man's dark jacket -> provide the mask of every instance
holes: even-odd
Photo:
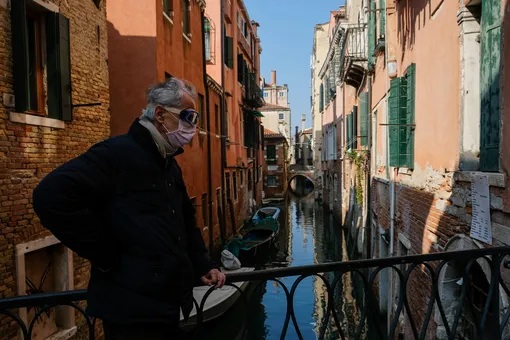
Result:
[[[195,209],[187,193],[180,168],[173,156],[166,159],[161,156],[148,130],[136,120],[126,135],[111,138],[95,145],[84,154],[64,164],[45,177],[33,192],[34,209],[44,227],[48,229],[64,244],[81,256],[91,261],[92,266],[88,292],[88,314],[116,323],[147,322],[162,322],[175,323],[179,316],[179,306],[183,304],[183,310],[191,308],[192,287],[196,280],[214,267],[208,255],[200,230],[196,226]]]

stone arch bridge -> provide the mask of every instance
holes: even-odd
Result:
[[[296,165],[290,165],[288,172],[288,189],[296,194],[301,196],[305,196],[312,192],[316,187],[315,168],[310,166]],[[311,182],[311,186],[310,188],[309,182]]]

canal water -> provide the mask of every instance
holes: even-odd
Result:
[[[348,246],[340,224],[310,195],[306,199],[290,196],[280,202],[272,202],[268,205],[281,207],[280,231],[273,250],[264,261],[262,268],[289,267],[348,260]],[[255,289],[253,283],[248,290],[250,296],[248,303],[240,301],[221,318],[207,325],[202,336],[207,336],[207,339],[236,339],[243,340],[280,339],[286,315],[287,303],[285,293],[280,285],[271,281],[262,284],[260,289]],[[303,339],[317,339],[322,320],[326,313],[328,296],[325,285],[319,278],[311,277],[305,279],[299,284],[294,297],[294,309]],[[356,297],[361,294],[353,289],[353,280],[349,274],[345,274],[336,287],[334,299],[337,312],[346,338],[354,338],[354,321],[360,317],[356,302]],[[339,339],[340,336],[331,316],[324,339]],[[299,339],[291,321],[285,339]],[[297,277],[289,277],[280,279],[290,290]],[[332,281],[336,273],[324,273],[325,277]]]

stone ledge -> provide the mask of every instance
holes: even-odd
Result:
[[[500,173],[491,173],[472,171],[455,171],[453,179],[457,182],[471,182],[474,175],[479,174],[487,174],[488,178],[489,186],[497,187],[501,188],[505,188],[505,175]]]
[[[23,113],[9,112],[9,119],[11,122],[32,125],[39,126],[43,126],[58,129],[65,129],[65,122],[60,120],[44,117]]]

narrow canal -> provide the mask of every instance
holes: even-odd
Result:
[[[307,198],[287,197],[285,201],[273,202],[267,205],[280,207],[282,211],[280,215],[280,231],[273,251],[265,261],[264,268],[308,265],[336,261],[348,261],[348,253],[345,237],[341,227],[323,207],[311,195]],[[221,318],[205,328],[208,339],[238,339],[243,340],[280,339],[286,315],[287,301],[283,289],[276,282],[268,281],[259,289],[249,288],[250,296],[247,309],[245,302],[239,302]],[[328,295],[324,283],[318,278],[310,277],[303,280],[297,288],[294,299],[294,309],[303,339],[317,339],[322,320],[327,310],[327,301]],[[346,338],[354,338],[354,327],[353,320],[359,319],[355,296],[361,294],[354,291],[350,275],[346,273],[336,288],[335,305]],[[325,339],[339,339],[340,336],[331,317],[326,332]],[[299,339],[291,321],[285,339]],[[297,277],[289,277],[280,279],[290,290]],[[332,281],[336,273],[325,273],[325,277]]]

